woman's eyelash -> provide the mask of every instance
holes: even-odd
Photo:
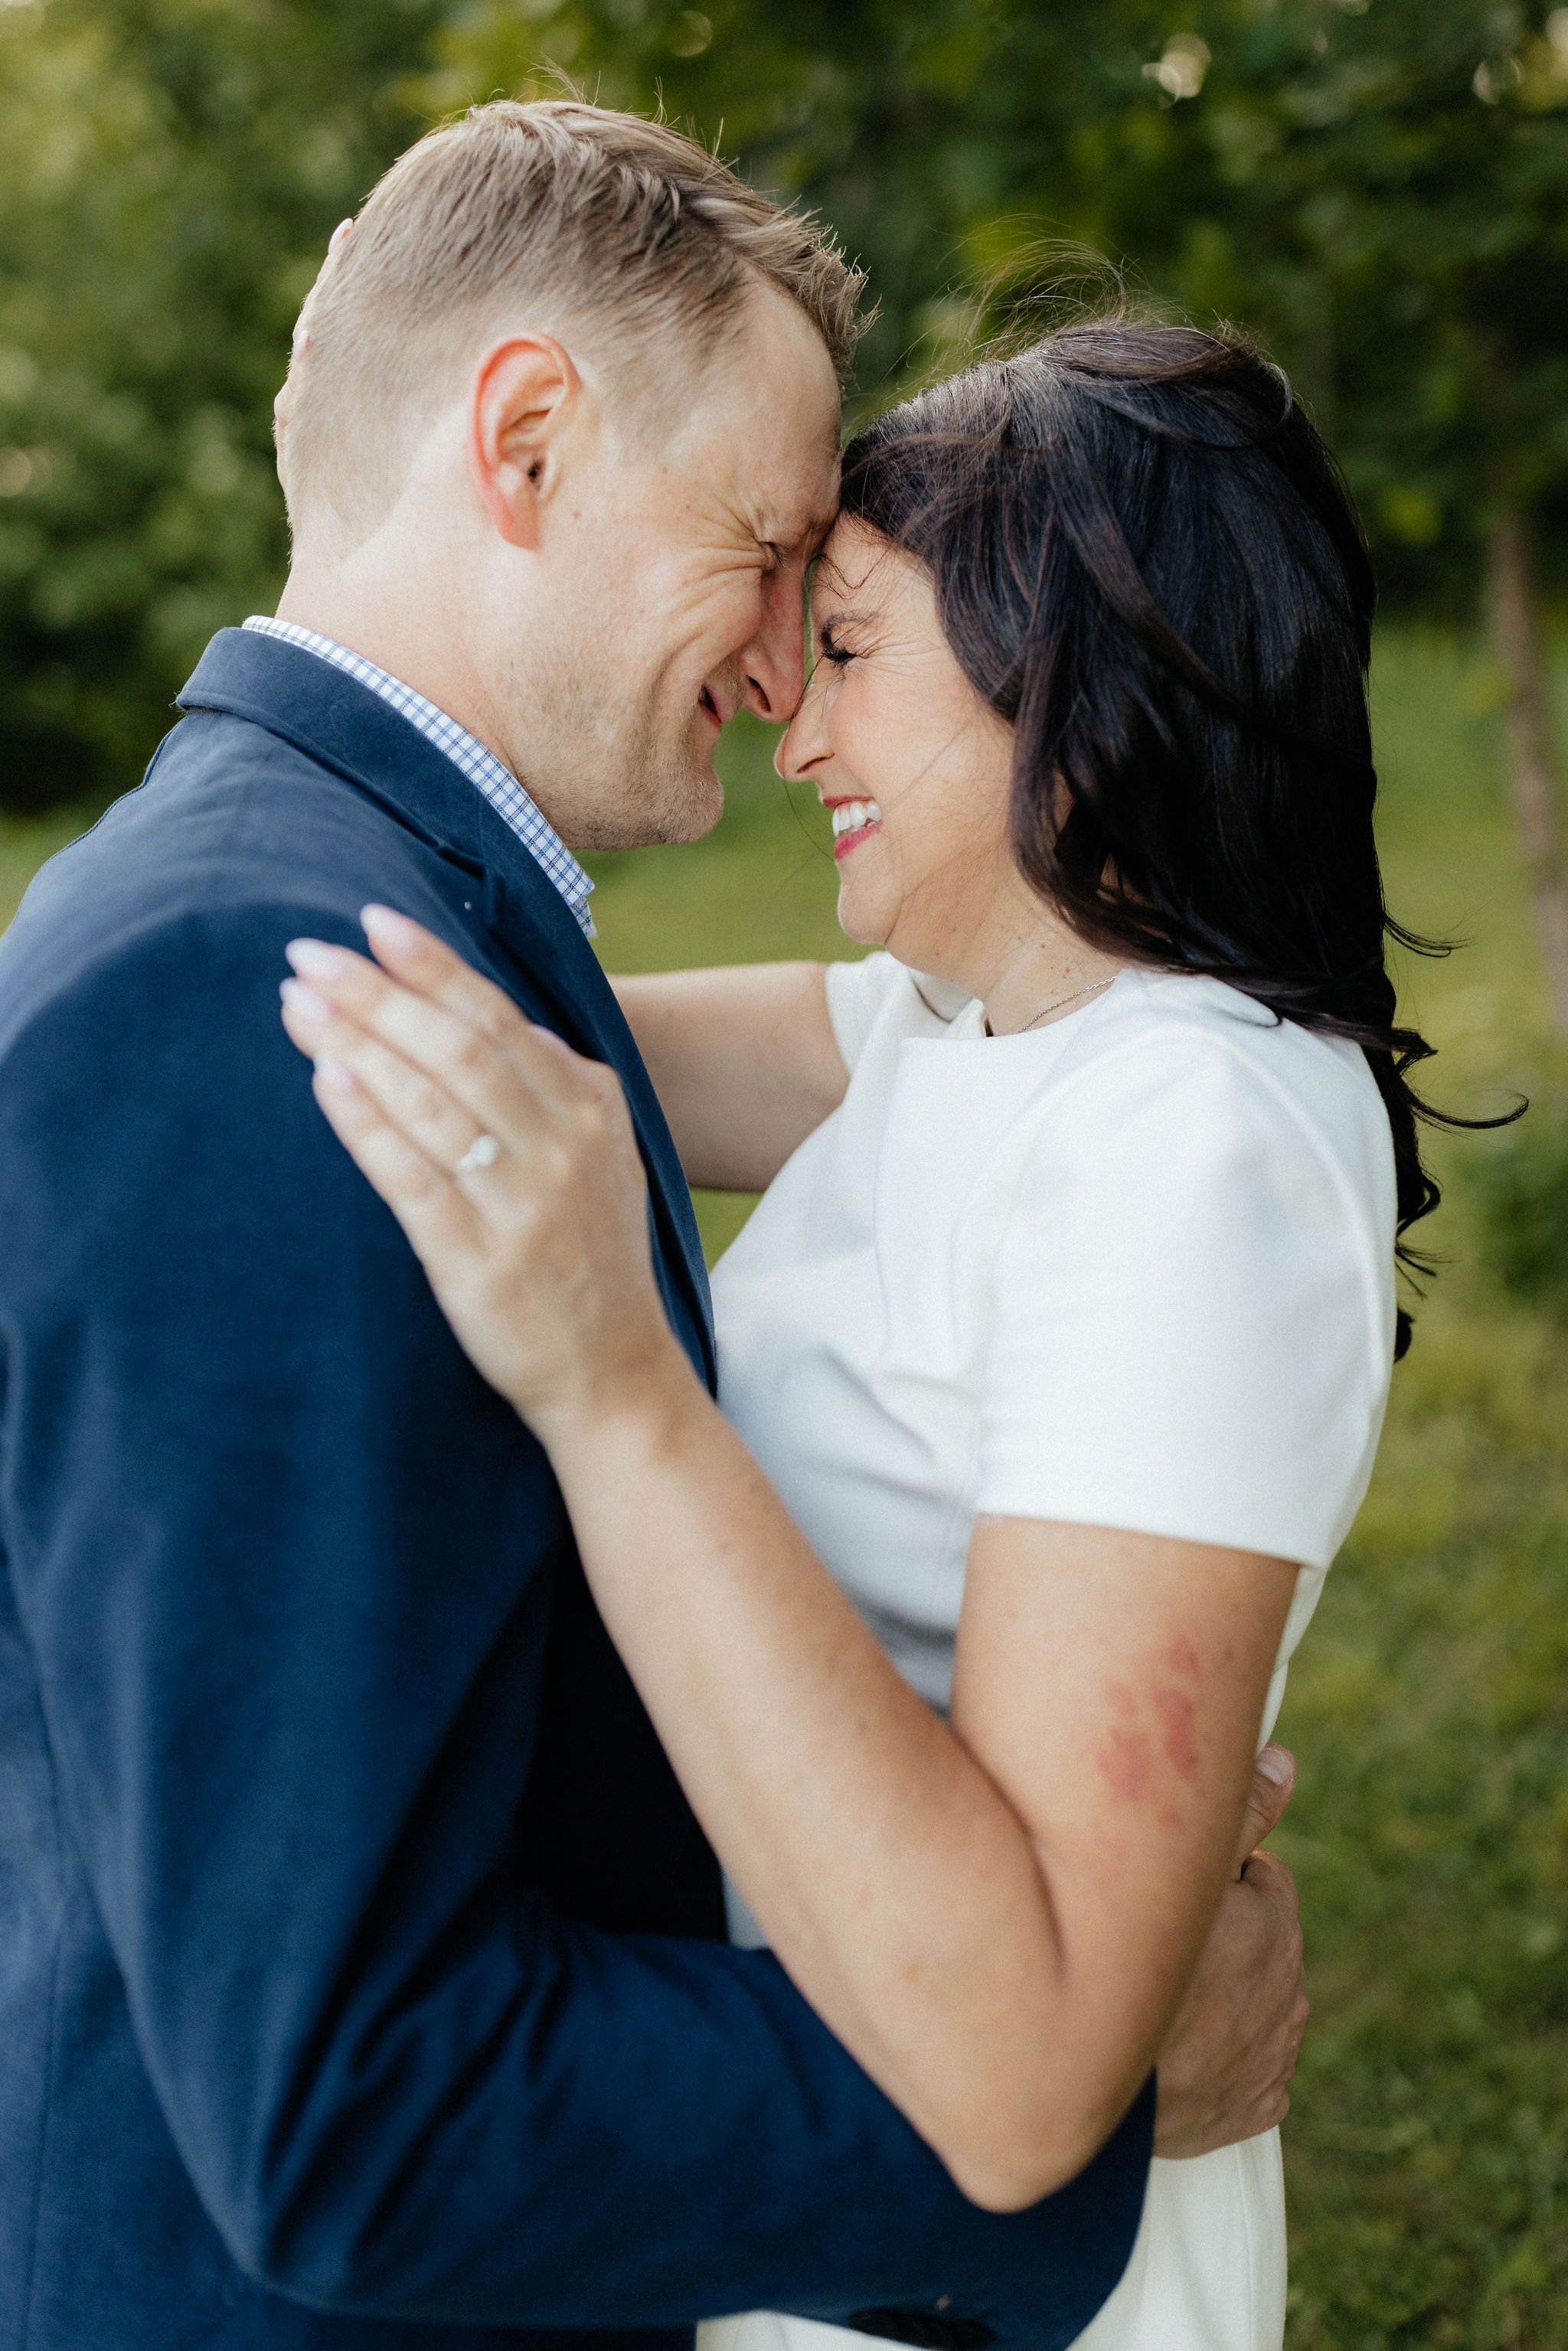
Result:
[[[819,657],[832,665],[844,666],[855,657],[850,651],[838,643],[831,635],[824,632],[819,640]]]

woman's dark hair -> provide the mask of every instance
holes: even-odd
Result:
[[[1434,1050],[1413,1029],[1397,1026],[1386,942],[1433,951],[1388,916],[1373,832],[1375,780],[1365,691],[1375,583],[1359,523],[1336,465],[1279,371],[1241,338],[1121,315],[1061,328],[1015,355],[991,359],[886,413],[856,436],[845,455],[842,510],[928,567],[947,642],[973,685],[1015,728],[1011,832],[1019,870],[1088,942],[1147,965],[1218,977],[1303,1028],[1352,1040],[1364,1050],[1390,1119],[1397,1178],[1398,1257],[1406,1270],[1430,1270],[1403,1238],[1440,1197],[1418,1152],[1417,1118],[1456,1124],[1416,1096],[1406,1073]],[[1396,1355],[1408,1347],[1411,1321],[1399,1311]]]

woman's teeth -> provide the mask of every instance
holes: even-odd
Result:
[[[840,803],[832,811],[832,831],[835,841],[845,835],[880,821],[882,813],[879,805],[873,800],[855,800]]]

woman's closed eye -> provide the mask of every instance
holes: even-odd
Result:
[[[831,629],[824,626],[819,632],[818,658],[836,667],[842,667],[857,657],[855,653],[834,636]]]

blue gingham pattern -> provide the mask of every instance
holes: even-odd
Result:
[[[250,616],[243,624],[246,630],[277,637],[314,654],[356,679],[401,714],[423,736],[451,759],[510,827],[566,901],[587,936],[594,936],[594,925],[587,902],[594,883],[514,776],[484,745],[430,701],[370,661],[316,631],[267,616]]]

